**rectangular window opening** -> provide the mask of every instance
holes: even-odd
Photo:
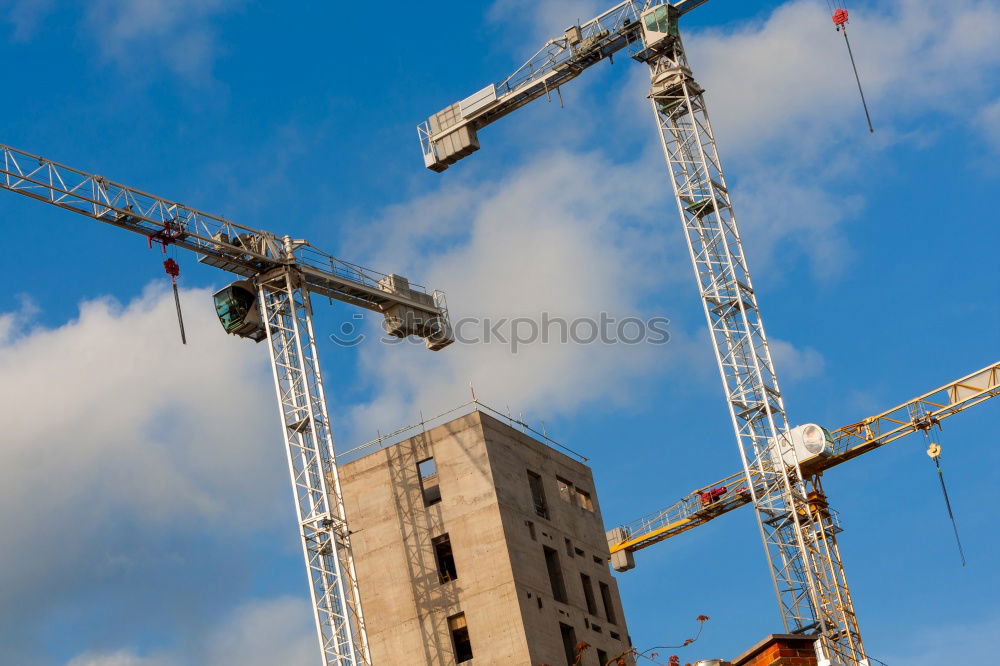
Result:
[[[532,540],[537,540],[537,538],[534,523],[531,521],[524,521],[528,528],[529,534]]]
[[[443,584],[457,579],[457,571],[449,535],[444,534],[433,539],[432,540],[440,583]]]
[[[430,506],[441,501],[441,495],[438,480],[436,465],[433,457],[418,462],[417,466],[420,479],[422,495],[425,506]]]
[[[543,549],[552,592],[555,600],[564,603],[568,601],[563,577],[557,551],[543,545]]]
[[[590,494],[576,487],[577,504],[582,508],[590,512],[594,512],[594,506]]]
[[[549,515],[548,509],[541,477],[537,474],[529,470],[527,472],[534,510],[538,516],[548,519]]]
[[[577,642],[575,633],[575,629],[571,626],[559,622],[561,636],[568,666],[573,666],[577,663],[576,654],[576,646]]]
[[[588,575],[581,573],[580,576],[587,607],[589,614],[597,617],[598,611],[591,579]]]
[[[573,548],[571,540],[568,538],[564,538],[567,555],[570,557],[573,557]]]
[[[573,503],[572,495],[573,487],[570,482],[560,477],[556,477],[558,490],[559,490],[560,498],[567,503]]]
[[[460,613],[448,618],[448,625],[452,640],[456,663],[462,663],[472,660],[473,654],[465,617],[464,613]]]
[[[618,624],[610,588],[605,582],[599,582],[600,592],[604,608],[606,619],[613,624]]]
[[[607,666],[609,661],[608,654],[604,651],[600,649],[597,649],[598,661],[601,666]]]

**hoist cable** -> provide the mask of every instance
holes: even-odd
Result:
[[[966,567],[966,559],[963,547],[961,543],[957,526],[957,522],[954,515],[943,475],[943,471],[940,463],[941,447],[937,444],[931,441],[928,433],[924,431],[926,439],[931,442],[927,452],[928,456],[933,460],[936,466],[940,483],[948,514],[951,521],[956,542],[962,562],[962,566]]]
[[[966,567],[966,559],[960,539],[956,520],[953,513],[940,462],[940,457],[935,457],[934,459],[938,472],[939,479],[941,487],[946,504],[948,514],[952,524],[957,546],[959,551],[962,562],[962,566]]]
[[[180,331],[182,343],[186,345],[186,337],[178,289],[176,282],[172,282],[172,287]]]
[[[849,54],[849,55],[859,91],[870,133],[874,134],[874,131],[870,115],[864,95],[858,72],[856,66],[855,61],[847,33],[846,25],[841,26]]]

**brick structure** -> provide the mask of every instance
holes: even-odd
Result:
[[[817,666],[816,654],[813,645],[816,637],[797,635],[770,635],[732,661],[732,666]]]

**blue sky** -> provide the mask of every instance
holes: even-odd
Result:
[[[68,3],[1,0],[0,40],[8,101],[1,142],[254,226],[307,239],[339,256],[447,291],[453,316],[666,316],[672,338],[667,346],[530,345],[514,356],[503,344],[453,347],[436,355],[414,346],[321,347],[340,449],[465,400],[470,381],[482,400],[524,416],[591,459],[607,525],[632,520],[737,469],[738,459],[645,93],[644,68],[623,58],[595,68],[563,90],[565,108],[540,101],[480,133],[482,151],[439,176],[423,169],[413,126],[435,111],[508,74],[550,36],[603,8],[595,2],[505,0],[385,6],[144,0]],[[180,255],[190,345],[179,346],[160,255],[138,238],[5,192],[0,196],[7,288],[0,295],[0,390],[6,431],[0,446],[0,662],[29,666],[154,666],[315,663],[316,657],[264,350],[221,333],[208,298],[227,278]],[[995,361],[1000,330],[994,209],[1000,151],[1000,11],[987,0],[941,3],[889,0],[852,6],[850,31],[877,132],[868,136],[843,43],[821,2],[756,3],[714,0],[683,19],[688,53],[707,98],[791,418],[837,428]],[[997,547],[997,405],[983,405],[948,422],[942,440],[945,469],[970,566],[961,569],[925,442],[910,438],[829,473],[825,487],[846,528],[840,543],[869,653],[888,663],[918,666],[984,658],[1000,625],[1000,583],[991,567]],[[702,612],[713,618],[682,660],[734,655],[780,625],[753,517],[745,509],[638,555],[639,568],[619,577],[633,640],[641,647],[682,641]],[[317,312],[317,330],[333,332],[355,312],[336,304]]]

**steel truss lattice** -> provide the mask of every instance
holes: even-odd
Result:
[[[691,72],[680,39],[674,37],[646,61],[651,71],[650,97],[712,339],[744,467],[786,631],[818,634],[817,654],[822,664],[867,664],[835,537],[836,528],[826,510],[811,510],[799,463],[786,470],[772,451],[776,441],[791,450],[776,434],[789,430],[784,407],[703,96]]]
[[[350,540],[313,330],[309,293],[303,290],[298,268],[288,266],[257,277],[260,301],[263,305],[268,343],[304,556],[310,580],[310,591],[322,654],[325,666],[357,666],[371,663]]]

